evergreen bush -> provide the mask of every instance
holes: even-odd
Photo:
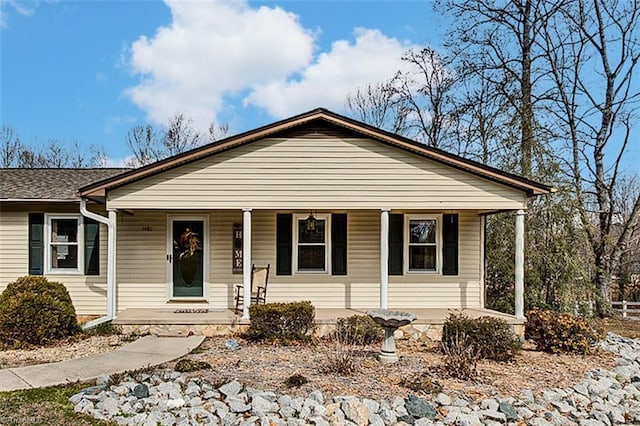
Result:
[[[347,344],[366,345],[378,342],[383,338],[384,331],[372,318],[366,315],[353,315],[346,318],[338,318],[337,320],[335,333],[339,340]]]
[[[445,350],[463,343],[473,346],[480,359],[488,359],[503,362],[512,360],[521,349],[521,343],[511,328],[504,320],[488,316],[472,319],[462,313],[451,313],[443,325],[442,336],[442,345]]]
[[[251,305],[249,309],[250,315],[250,324],[245,336],[251,340],[276,340],[285,342],[292,341],[308,341],[315,327],[315,310],[310,301],[302,301],[301,302],[281,303],[270,303],[262,305]]]
[[[62,283],[49,281],[44,276],[24,276],[8,284],[5,290],[0,295],[0,345],[17,348],[48,344],[72,335],[80,331],[74,307],[68,291]]]

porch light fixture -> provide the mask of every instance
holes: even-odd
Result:
[[[310,231],[315,231],[317,226],[317,220],[311,211],[309,215],[306,219],[306,230],[312,232]]]

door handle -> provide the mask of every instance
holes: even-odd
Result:
[[[172,263],[172,256],[171,254],[167,254],[166,256],[166,260],[170,263]]]

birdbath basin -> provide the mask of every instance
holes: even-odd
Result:
[[[398,328],[409,324],[417,319],[415,314],[408,312],[384,309],[369,310],[366,314],[385,330],[385,334],[380,354],[378,356],[378,360],[384,364],[393,363],[398,361],[394,333]]]

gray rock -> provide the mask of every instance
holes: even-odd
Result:
[[[149,389],[147,385],[145,384],[137,384],[133,389],[133,395],[138,398],[140,399],[149,397]]]
[[[97,377],[95,381],[96,385],[108,385],[111,381],[111,376],[108,374],[102,374]]]
[[[394,425],[397,421],[397,417],[394,411],[390,408],[383,407],[379,410],[379,414],[381,418],[386,426]]]
[[[341,403],[340,407],[345,416],[346,419],[354,423],[359,426],[366,426],[369,421],[369,411],[368,407],[364,404],[354,399],[349,399],[351,400],[346,400]]]
[[[433,421],[429,419],[425,418],[418,418],[420,419],[416,419],[414,423],[415,426],[429,426],[433,425]]]
[[[446,394],[442,393],[438,393],[438,394],[435,399],[435,402],[439,404],[441,406],[447,406],[452,404],[452,400],[451,397]]]
[[[480,426],[483,424],[482,423],[479,417],[475,414],[459,414],[457,420],[457,425],[462,426]]]
[[[94,410],[94,404],[92,401],[85,399],[81,399],[74,407],[74,411],[77,413],[81,413],[86,414]]]
[[[309,398],[319,403],[320,404],[324,404],[324,396],[321,391],[317,390],[315,390],[310,393],[308,397]]]
[[[231,413],[243,413],[247,412],[251,410],[251,406],[245,403],[245,401],[241,399],[235,398],[227,398],[226,400],[227,406],[228,406]]]
[[[398,422],[396,426],[401,425],[413,425],[415,424],[415,420],[411,415],[408,415],[404,416],[398,417]]]
[[[174,399],[169,399],[166,403],[167,409],[169,409],[169,410],[183,407],[186,403],[186,401],[182,398],[178,398]]]
[[[545,419],[540,417],[536,417],[529,420],[528,423],[531,426],[554,426],[552,423]]]
[[[120,412],[119,403],[117,399],[112,397],[107,397],[96,405],[96,409],[97,408],[101,409],[102,413],[108,416],[114,416]]]
[[[242,385],[236,380],[233,380],[233,381],[223,385],[219,388],[219,391],[227,397],[234,397],[238,395],[242,389]]]
[[[518,415],[517,411],[514,406],[506,402],[500,402],[499,405],[498,411],[504,414],[506,418],[507,421],[513,421],[517,420],[519,416]]]
[[[619,407],[613,406],[608,409],[607,415],[611,421],[612,424],[621,424],[626,423],[626,419],[623,410],[622,411]]]
[[[503,413],[499,412],[495,410],[490,410],[486,409],[479,411],[481,415],[488,419],[493,420],[504,422],[506,421],[506,415]]]
[[[314,416],[316,417],[311,417],[307,419],[310,423],[310,424],[320,426],[330,426],[330,423],[322,417],[320,416]]]
[[[251,402],[251,408],[254,413],[260,416],[262,416],[268,413],[276,412],[278,409],[278,405],[260,396],[255,395]]]
[[[370,414],[369,419],[369,426],[385,426],[386,424],[380,415],[373,413],[375,414]]]
[[[428,402],[425,399],[419,398],[413,395],[409,395],[405,402],[405,407],[410,415],[416,418],[427,418],[431,420],[434,420],[436,416],[436,411],[434,407]]]

